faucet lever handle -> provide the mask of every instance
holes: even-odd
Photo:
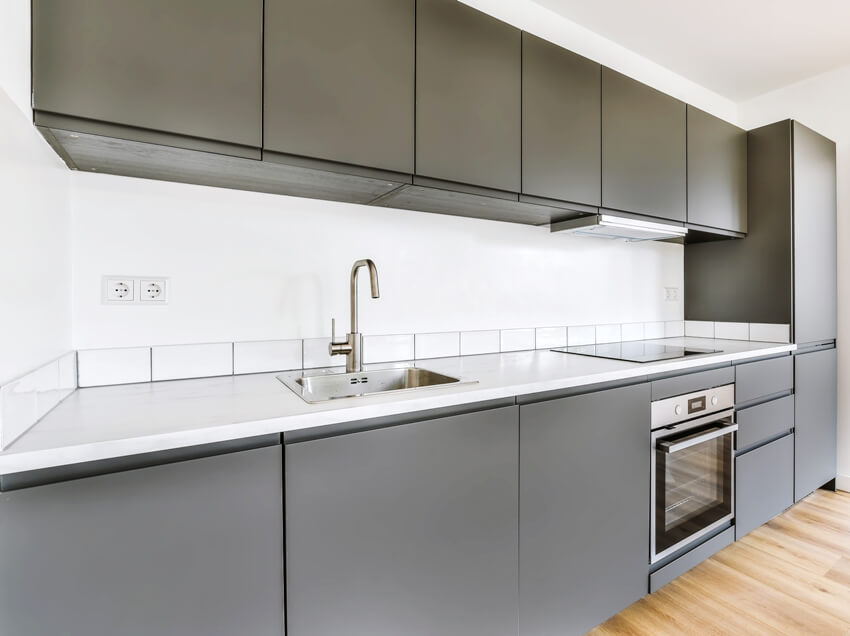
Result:
[[[332,318],[332,329],[331,344],[340,344],[347,341],[338,342],[336,339],[335,328],[335,318]]]

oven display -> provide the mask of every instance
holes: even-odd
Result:
[[[688,414],[697,413],[706,409],[706,399],[705,395],[700,397],[688,400]]]

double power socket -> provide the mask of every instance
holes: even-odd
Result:
[[[102,304],[146,304],[157,305],[168,304],[168,278],[158,277],[137,277],[115,276],[103,276],[102,281]]]

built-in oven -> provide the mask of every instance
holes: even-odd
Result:
[[[733,435],[737,428],[734,411],[734,383],[706,390],[652,402],[651,505],[651,563],[655,563],[679,551],[732,521],[734,517],[734,452]]]

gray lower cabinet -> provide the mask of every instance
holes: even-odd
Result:
[[[456,0],[416,0],[416,175],[512,192],[521,191],[521,31]]]
[[[836,477],[837,459],[837,354],[835,348],[795,355],[795,475],[794,500],[798,501]]]
[[[415,17],[413,0],[359,0],[355,2],[339,2],[335,0],[265,0],[264,117],[264,150],[279,152],[411,174],[413,170]]]
[[[33,101],[37,124],[41,114],[66,116],[257,148],[261,147],[263,0],[144,0],[70,0],[63,2],[32,0],[32,33]]]
[[[522,190],[524,194],[596,206],[600,205],[601,117],[601,65],[526,32],[522,34],[523,46],[522,71]]]
[[[18,636],[115,636],[186,635],[225,636],[248,633],[258,636],[281,636],[283,628],[282,453],[280,445],[259,449],[0,493],[0,633]]]
[[[330,635],[516,635],[517,623],[518,407],[508,407],[286,445],[287,619],[289,635]]]
[[[691,224],[742,233],[747,232],[747,131],[689,105],[687,109],[687,221]]]
[[[602,68],[602,207],[610,208],[682,222],[686,221],[687,201],[687,184],[686,105],[672,97],[608,68]]]
[[[520,411],[520,631],[523,636],[582,634],[648,593],[650,472],[650,384],[643,384],[523,406]]]
[[[794,503],[794,434],[790,434],[758,448],[736,458],[736,501],[735,534],[737,540],[765,523],[789,507]]]

